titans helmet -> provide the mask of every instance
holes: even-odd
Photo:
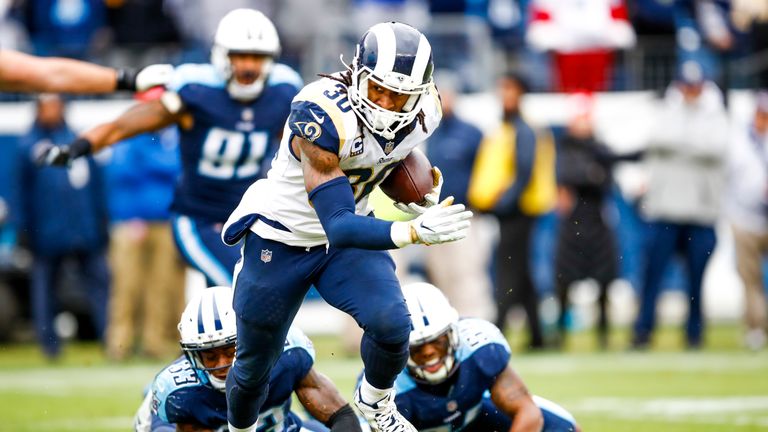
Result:
[[[432,83],[433,64],[431,47],[426,37],[416,29],[406,24],[395,22],[387,22],[374,25],[365,33],[356,48],[355,56],[350,66],[352,83],[349,89],[349,99],[352,109],[371,131],[391,140],[397,131],[409,125],[415,118],[420,110],[419,102],[423,96],[427,94]],[[380,107],[368,99],[368,88],[369,80],[390,91],[410,95],[401,112],[391,111]]]
[[[246,101],[255,99],[261,94],[273,63],[273,59],[279,55],[281,47],[278,35],[274,25],[263,13],[252,9],[241,8],[230,11],[219,22],[211,51],[211,63],[227,82],[227,90],[234,99]],[[232,66],[228,55],[237,53],[265,55],[269,57],[256,81],[247,85],[238,83],[232,76]]]
[[[431,372],[427,370],[431,365],[419,365],[409,356],[407,367],[409,374],[417,381],[435,384],[445,381],[455,372],[458,366],[458,362],[456,357],[459,344],[459,333],[458,328],[459,314],[449,303],[447,299],[440,290],[433,285],[426,283],[414,283],[403,286],[402,290],[411,316],[412,328],[409,339],[409,344],[412,348],[435,341],[447,334],[447,344],[445,356],[436,361],[441,365],[439,369]]]
[[[233,295],[230,287],[218,286],[204,289],[195,295],[187,304],[182,314],[178,327],[180,334],[180,345],[192,367],[206,373],[212,386],[220,390],[225,387],[225,381],[212,376],[211,371],[231,366],[230,365],[214,368],[207,368],[202,361],[201,352],[215,348],[233,346],[236,342],[236,320],[235,313],[232,307]]]

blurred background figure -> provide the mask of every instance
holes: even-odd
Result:
[[[58,95],[44,94],[38,98],[36,120],[30,131],[20,140],[20,184],[25,188],[20,197],[23,211],[22,234],[27,238],[34,258],[31,276],[31,309],[38,339],[45,354],[50,358],[59,357],[61,346],[54,324],[63,281],[67,280],[63,275],[66,261],[76,264],[76,283],[85,289],[90,313],[97,337],[101,340],[106,325],[107,303],[110,277],[105,252],[108,242],[107,225],[108,217],[102,170],[91,157],[76,161],[65,169],[35,167],[36,146],[45,143],[60,145],[71,141],[76,136],[64,119],[64,103]]]
[[[571,117],[565,135],[559,145],[557,161],[558,193],[558,212],[561,218],[556,251],[555,271],[556,291],[560,306],[560,315],[558,321],[559,343],[563,342],[568,322],[569,310],[569,288],[574,282],[590,278],[598,284],[598,343],[601,348],[607,348],[609,331],[607,309],[609,284],[617,278],[618,254],[614,230],[615,221],[608,220],[608,211],[613,185],[613,168],[618,161],[637,158],[637,154],[622,156],[616,155],[611,149],[596,138],[593,123],[594,100],[590,94],[574,94],[570,100]]]
[[[503,120],[499,128],[487,137],[480,146],[473,171],[468,198],[470,204],[478,210],[491,212],[498,219],[500,234],[495,259],[496,278],[495,282],[496,326],[504,332],[507,322],[507,313],[517,302],[524,308],[527,319],[529,338],[526,346],[534,350],[545,347],[538,311],[538,293],[532,282],[530,265],[531,247],[531,233],[536,217],[554,208],[556,190],[554,144],[549,136],[543,133],[540,138],[523,118],[520,111],[521,99],[527,90],[526,83],[519,75],[509,73],[498,80],[498,94],[501,101]]]
[[[112,0],[105,1],[110,47],[102,52],[99,59],[109,64],[122,67],[138,67],[151,64],[174,62],[179,61],[181,56],[177,53],[183,49],[179,32],[175,23],[169,13],[169,1],[145,0]]]
[[[726,56],[733,48],[736,41],[730,20],[731,0],[675,0],[674,5],[674,16],[677,45],[677,61],[680,66],[690,62],[696,62],[701,66],[706,76],[720,85],[727,79],[726,75],[728,71],[725,64]]]
[[[11,16],[13,11],[11,10],[12,2],[7,0],[0,1],[0,45],[3,49],[20,50],[29,50],[29,43],[26,30],[22,24]]]
[[[111,164],[107,167],[111,221],[110,262],[113,274],[113,281],[109,304],[109,320],[106,339],[107,355],[114,360],[123,360],[133,355],[137,344],[142,355],[153,358],[163,358],[178,351],[176,321],[184,306],[184,267],[176,249],[171,228],[169,207],[172,200],[175,181],[180,169],[178,152],[178,134],[174,128],[167,128],[162,131],[140,135],[115,146],[111,153]]]
[[[768,319],[762,259],[768,254],[768,91],[761,91],[756,98],[756,107],[752,121],[747,125],[734,126],[728,171],[728,190],[726,202],[726,211],[734,236],[737,269],[745,287],[745,312],[746,330],[744,342],[747,347],[753,350],[765,348]]]
[[[720,89],[711,81],[705,80],[701,66],[691,61],[682,65],[678,79],[669,86],[655,122],[645,158],[649,174],[649,180],[641,209],[649,225],[643,284],[640,291],[641,301],[632,341],[633,348],[644,349],[648,347],[655,324],[656,302],[665,270],[677,251],[683,254],[687,270],[689,311],[686,329],[686,343],[689,348],[699,348],[703,342],[705,324],[702,315],[701,291],[705,267],[714,250],[716,242],[714,225],[721,213],[721,196],[723,191],[728,132],[728,119]]]
[[[613,71],[614,51],[620,49],[628,49],[635,44],[635,33],[629,21],[624,0],[595,0],[583,1],[533,0],[529,6],[530,22],[527,30],[526,39],[533,49],[553,52],[554,80],[553,87],[560,92],[609,90]]]
[[[17,2],[17,12],[31,37],[31,41],[34,47],[35,54],[43,56],[58,56],[75,58],[83,60],[91,58],[99,49],[103,49],[104,36],[107,28],[106,15],[106,2],[101,0],[25,0]]]
[[[352,11],[352,21],[356,30],[355,32],[361,34],[374,24],[381,22],[394,21],[406,23],[417,28],[423,28],[429,19],[428,8],[425,1],[413,0],[348,0]]]
[[[248,8],[258,10],[271,19],[275,16],[276,0],[200,0],[193,3],[183,0],[163,0],[163,8],[173,20],[184,44],[183,58],[179,62],[202,63],[207,62],[212,42],[212,38],[216,31],[219,21],[230,11],[241,8]]]
[[[462,316],[490,319],[494,317],[494,308],[492,298],[492,287],[488,271],[491,249],[490,239],[486,238],[482,229],[483,221],[481,215],[475,215],[472,221],[472,227],[467,238],[461,241],[433,246],[425,249],[425,263],[428,277],[435,285],[440,287]],[[477,151],[483,138],[482,132],[476,127],[457,116],[454,109],[460,82],[455,74],[444,70],[435,72],[435,82],[440,92],[443,114],[442,122],[427,142],[427,155],[432,165],[440,168],[444,179],[441,197],[454,196],[454,202],[468,205],[467,194]]]
[[[731,4],[733,24],[737,29],[750,35],[751,51],[761,56],[768,51],[768,0],[732,0]],[[758,74],[757,86],[760,88],[768,88],[768,68],[763,68]]]

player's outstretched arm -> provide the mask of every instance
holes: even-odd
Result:
[[[544,422],[543,417],[540,410],[533,400],[527,388],[522,380],[509,365],[499,374],[491,390],[491,398],[495,405],[512,419],[512,425],[509,432],[537,432],[542,429]]]
[[[349,405],[342,397],[338,390],[329,378],[312,368],[304,378],[300,381],[299,386],[295,391],[300,402],[312,416],[330,428],[331,432],[342,431],[357,432],[361,431],[358,419]]]
[[[136,104],[113,121],[99,125],[84,133],[81,137],[91,142],[93,152],[98,151],[115,143],[140,134],[159,130],[172,124],[179,120],[183,114],[172,114],[165,106],[160,99],[147,102]]]
[[[143,91],[155,86],[167,84],[174,70],[173,65],[165,64],[150,65],[139,70],[123,69],[115,69],[77,60],[53,57],[48,58],[38,57],[11,50],[0,50],[0,91],[29,92],[71,93],[86,94],[109,93],[120,90]]]
[[[28,92],[99,93],[106,93],[115,91],[117,86],[117,71],[114,69],[76,60],[60,58],[42,58],[10,50],[0,50],[0,90]]]
[[[161,99],[135,105],[116,119],[112,121],[97,126],[84,133],[69,145],[57,146],[50,144],[39,148],[36,158],[40,165],[65,165],[75,158],[95,152],[122,140],[147,132],[159,130],[172,124],[177,121],[183,116],[183,112],[174,114],[166,108]]]

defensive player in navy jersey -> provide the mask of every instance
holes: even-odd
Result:
[[[0,49],[0,91],[23,92],[72,93],[109,93],[120,90],[143,91],[155,86],[166,84],[173,69],[171,65],[152,65],[138,71],[129,69],[115,69],[81,61],[63,58],[46,58],[34,56],[12,50]]]
[[[135,417],[134,424],[136,432],[213,431],[226,431],[226,398],[224,392],[225,381],[234,358],[236,346],[236,325],[232,302],[232,290],[228,287],[213,287],[197,293],[188,303],[179,323],[180,340],[184,355],[158,373]],[[304,423],[291,409],[291,396],[295,392],[301,404],[317,419],[328,425],[331,431],[360,431],[360,426],[354,413],[328,378],[313,369],[314,351],[311,341],[298,329],[291,327],[270,378],[270,389],[265,403],[258,414],[264,432],[301,431],[329,431],[316,421]]]
[[[412,207],[421,214],[411,221],[393,223],[373,217],[367,196],[399,162],[430,135],[441,119],[439,98],[432,81],[431,47],[424,34],[402,23],[381,23],[370,28],[363,36],[349,70],[326,76],[308,85],[294,98],[284,137],[266,179],[259,180],[250,187],[225,225],[223,240],[231,246],[243,241],[243,257],[236,270],[234,307],[238,318],[238,355],[227,381],[230,432],[256,431],[257,413],[268,395],[270,370],[281,351],[286,333],[311,284],[329,304],[351,315],[365,331],[360,345],[365,370],[363,383],[355,397],[355,404],[375,431],[414,431],[413,427],[397,412],[392,396],[395,377],[404,368],[408,355],[409,316],[388,250],[416,243],[436,244],[465,238],[471,213],[448,199],[438,203],[440,184],[439,171],[433,171],[435,188],[425,196],[426,205]]]
[[[561,407],[550,401],[530,394],[524,383],[509,364],[510,349],[500,330],[489,322],[479,319],[459,319],[458,313],[438,288],[426,283],[416,283],[402,287],[413,325],[410,335],[410,352],[407,366],[397,378],[395,385],[397,409],[420,431],[511,432],[570,432],[579,431],[573,416]]]
[[[275,150],[290,108],[290,102],[303,83],[297,73],[285,65],[273,63],[280,49],[277,32],[269,19],[260,12],[249,9],[237,9],[227,14],[219,23],[209,64],[188,64],[177,67],[161,99],[135,106],[117,119],[91,129],[67,147],[50,147],[41,159],[50,164],[66,164],[73,158],[98,150],[139,133],[161,129],[174,123],[179,124],[182,171],[172,205],[174,234],[180,251],[190,265],[205,274],[208,285],[231,285],[234,266],[240,255],[238,249],[226,247],[220,240],[221,228],[244,192],[253,181],[263,176]]]

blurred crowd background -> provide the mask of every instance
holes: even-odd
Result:
[[[744,322],[744,345],[755,350],[765,347],[768,327],[761,257],[768,248],[768,94],[759,90],[768,86],[768,0],[281,0],[0,0],[0,47],[47,56],[65,56],[117,67],[207,62],[213,34],[220,18],[232,8],[247,7],[261,10],[275,22],[283,45],[280,61],[297,69],[308,83],[319,73],[340,70],[339,53],[349,62],[358,39],[369,26],[379,21],[400,20],[423,30],[431,42],[446,118],[424,150],[446,176],[445,191],[477,211],[473,234],[461,244],[395,251],[402,278],[428,278],[444,289],[461,313],[495,320],[501,329],[525,321],[530,349],[561,348],[569,332],[596,325],[599,347],[610,348],[610,325],[631,325],[633,349],[649,348],[658,316],[683,324],[683,345],[694,350],[706,343],[705,324],[711,316]],[[0,93],[0,341],[38,340],[45,354],[54,359],[61,353],[61,338],[102,339],[108,356],[118,361],[136,354],[159,358],[177,350],[176,324],[190,278],[175,255],[168,225],[168,206],[179,167],[174,129],[142,136],[65,170],[29,166],[29,149],[42,140],[67,143],[78,130],[111,118],[131,103],[124,95],[78,98]],[[353,350],[356,334],[344,322],[325,330],[345,332]]]

